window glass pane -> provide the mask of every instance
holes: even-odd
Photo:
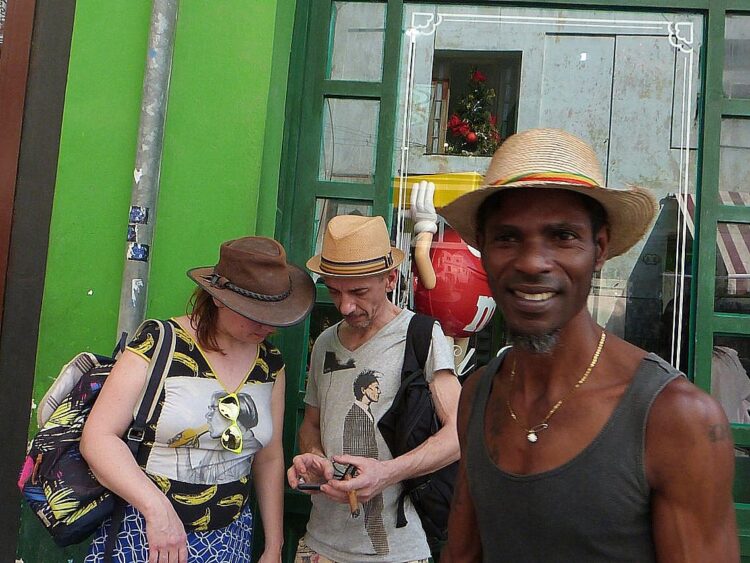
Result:
[[[730,98],[750,98],[750,16],[728,15],[725,22],[725,58],[723,80],[724,94]]]
[[[716,295],[715,310],[723,312],[750,314],[750,259],[750,224],[734,223],[719,223],[717,227],[717,242]]]
[[[319,172],[319,179],[326,181],[361,183],[372,183],[374,178],[380,101],[329,97],[324,100],[322,133]]]
[[[711,393],[721,404],[725,411],[730,422],[735,423],[750,424],[750,359],[750,338],[741,336],[727,336],[715,335],[712,356]]]
[[[474,116],[484,125],[492,119],[502,139],[514,132],[539,127],[558,127],[574,133],[592,145],[600,161],[607,186],[615,188],[637,185],[649,189],[660,204],[658,215],[648,235],[625,254],[609,260],[594,283],[589,303],[596,320],[610,331],[647,350],[657,352],[678,364],[684,352],[679,344],[687,335],[695,206],[697,127],[696,109],[701,89],[699,58],[703,33],[703,17],[691,13],[590,10],[568,10],[481,5],[404,4],[402,64],[395,164],[396,189],[394,222],[400,245],[410,246],[409,189],[414,182],[428,178],[436,183],[435,204],[439,208],[462,193],[478,187],[491,159],[486,150],[445,151],[453,125],[461,135],[460,123],[450,123],[455,108],[467,101],[493,110]]]
[[[750,184],[747,180],[750,176],[750,119],[742,118],[726,118],[722,120],[720,148],[720,162],[719,195],[720,203],[727,205],[750,206]]]
[[[746,476],[750,475],[750,448],[745,447],[741,448],[735,447],[736,458],[735,463],[735,478],[733,490],[733,497],[735,502],[740,503],[750,503],[750,479]]]
[[[750,425],[750,337],[715,335],[712,352],[711,369],[711,394],[722,406],[730,423]],[[734,496],[735,502],[749,503],[750,497],[750,447],[736,447],[736,477],[734,485]]]
[[[386,7],[385,3],[343,2],[334,2],[331,17],[331,24],[333,31],[333,41],[328,74],[330,79],[337,80],[364,81],[380,82],[382,75],[383,50]]]

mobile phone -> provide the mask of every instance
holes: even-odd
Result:
[[[301,482],[296,486],[297,490],[304,491],[319,491],[321,486],[321,484],[317,483],[307,483]]]

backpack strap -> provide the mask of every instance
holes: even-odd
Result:
[[[149,364],[146,387],[133,422],[126,435],[127,446],[136,460],[144,437],[147,422],[152,416],[159,397],[164,384],[164,380],[171,364],[175,346],[175,335],[171,325],[168,321],[155,320],[160,330],[155,352]],[[116,497],[110,525],[106,540],[103,561],[109,563],[112,559],[114,548],[119,530],[123,520],[126,504],[121,498]]]
[[[112,358],[118,358],[123,352],[125,348],[127,343],[128,333],[123,331],[116,345],[115,346],[111,355]]]
[[[401,381],[391,406],[382,418],[386,418],[401,403],[403,396],[412,381],[425,378],[423,373],[431,343],[432,331],[435,319],[426,315],[416,313],[411,317],[407,330],[404,357],[401,373]],[[389,448],[393,451],[393,445],[388,443]]]
[[[171,363],[175,347],[175,336],[171,324],[160,320],[155,320],[159,327],[160,333],[153,359],[149,364],[149,369],[147,375],[148,384],[141,399],[137,413],[127,435],[128,444],[135,457],[143,438],[147,422],[153,415],[159,397],[164,384],[164,379]]]
[[[417,313],[411,317],[407,330],[405,350],[401,376],[401,384],[399,392],[403,392],[413,380],[419,378],[426,379],[424,371],[432,339],[432,332],[435,321],[433,317]],[[407,524],[404,507],[404,502],[410,491],[404,487],[398,499],[397,508],[397,518],[396,527],[401,528]],[[401,399],[398,395],[393,403]]]
[[[435,322],[435,318],[417,313],[411,317],[407,331],[405,351],[401,377],[402,381],[410,374],[420,369],[424,370],[430,348],[432,337],[432,329]]]

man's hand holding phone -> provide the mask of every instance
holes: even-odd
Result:
[[[294,457],[292,466],[287,470],[287,479],[291,488],[311,493],[319,492],[321,485],[326,483],[334,477],[334,469],[330,460],[322,456],[310,453],[306,453]]]

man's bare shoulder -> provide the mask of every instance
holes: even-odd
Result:
[[[697,465],[690,460],[698,456],[711,458],[714,464],[724,465],[733,463],[733,444],[731,430],[726,416],[721,406],[716,400],[683,377],[678,377],[667,384],[654,401],[648,419],[646,433],[646,452],[649,480],[658,487],[659,483],[674,478],[676,473],[684,473],[687,466]]]
[[[682,430],[681,434],[688,432],[702,432],[710,441],[714,442],[732,438],[728,432],[728,422],[725,414],[720,404],[711,396],[683,377],[678,377],[668,383],[654,401],[649,417],[648,428],[654,427],[660,428],[664,431],[669,430],[678,431]],[[718,427],[722,427],[722,431],[718,431]]]

